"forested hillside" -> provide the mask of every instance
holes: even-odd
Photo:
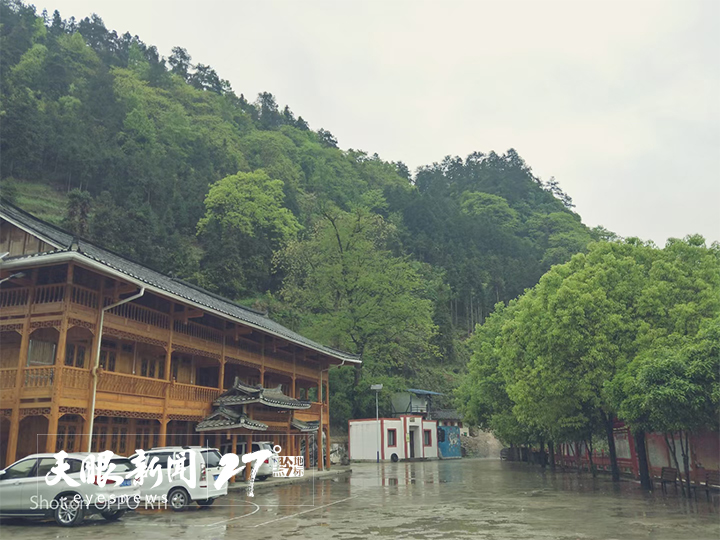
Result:
[[[450,157],[411,173],[402,162],[390,163],[364,151],[341,149],[330,131],[316,128],[265,92],[250,102],[209,66],[193,63],[189,52],[177,46],[168,59],[135,36],[108,31],[99,17],[64,20],[57,11],[50,16],[13,0],[0,0],[1,133],[0,142],[3,196],[21,204],[25,186],[41,183],[67,195],[63,226],[117,252],[241,302],[269,311],[270,316],[321,342],[363,355],[363,371],[341,370],[332,373],[334,419],[341,425],[350,414],[365,414],[373,397],[363,389],[380,380],[390,387],[414,386],[449,392],[467,361],[464,340],[499,302],[507,302],[535,284],[552,264],[564,262],[606,231],[588,231],[555,181],[542,182],[514,150]]]

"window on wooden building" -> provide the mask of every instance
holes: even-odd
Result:
[[[172,372],[171,376],[173,380],[178,380],[179,360],[177,359],[172,359],[171,362],[171,372]]]
[[[105,370],[114,372],[116,367],[117,349],[117,343],[110,341],[104,339],[101,343],[101,348],[99,365]]]
[[[80,368],[84,367],[85,359],[86,349],[84,345],[67,344],[66,348],[66,352],[65,365],[67,366]]]
[[[102,350],[100,354],[100,360],[99,364],[104,370],[111,371],[115,372],[116,362],[116,354],[114,351],[110,351]]]
[[[36,340],[31,339],[29,343],[28,358],[28,365],[53,365],[55,360],[56,344],[53,342]]]

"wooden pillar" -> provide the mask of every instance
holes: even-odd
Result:
[[[246,436],[246,442],[245,453],[252,453],[252,435],[248,434]],[[251,463],[248,463],[244,470],[244,478],[245,482],[249,482],[251,475]]]
[[[159,442],[159,446],[162,447],[167,446],[167,427],[168,421],[167,417],[163,417],[160,421]]]
[[[320,411],[320,424],[318,432],[317,449],[317,463],[318,471],[323,471],[323,443],[322,439],[323,429],[323,408],[321,404]]]
[[[62,381],[64,370],[67,342],[68,322],[67,311],[65,311],[62,317],[57,348],[52,382],[53,386],[51,401],[50,414],[48,417],[48,424],[45,449],[45,453],[54,453],[56,450],[58,423],[60,415],[59,410],[61,397]],[[68,285],[66,291],[65,309],[67,309],[69,303],[67,299],[70,293],[70,286]],[[72,279],[72,265],[68,271],[68,279]]]
[[[11,416],[10,428],[8,438],[8,444],[6,452],[6,458],[5,465],[8,466],[16,461],[16,454],[19,431],[19,418],[20,412],[18,407],[14,407]],[[19,402],[18,398],[15,400]]]
[[[20,412],[20,402],[24,378],[25,368],[28,363],[28,356],[30,335],[31,331],[30,320],[32,305],[34,301],[35,289],[37,277],[37,270],[32,270],[32,282],[28,297],[27,305],[21,338],[21,344],[18,359],[15,386],[15,397],[12,410],[10,430],[8,436],[8,444],[6,452],[6,467],[16,461],[17,451],[17,444],[19,436]]]
[[[329,471],[331,466],[330,459],[330,444],[329,423],[326,429],[326,430],[325,446],[326,452],[326,467]]]
[[[227,329],[223,334],[222,348],[220,360],[218,382],[218,389],[222,391],[224,388],[224,377],[225,367],[226,345],[226,335]]]
[[[233,450],[232,451],[232,452],[237,454],[237,435],[236,433],[232,433],[232,441],[231,445]],[[231,483],[235,483],[236,479],[235,476],[234,476],[230,479]]]
[[[305,435],[304,440],[305,440],[304,459],[304,465],[306,469],[309,467],[309,449],[310,437],[307,435]]]
[[[328,471],[331,465],[330,460],[330,425],[329,402],[329,372],[328,370],[327,382],[326,380],[323,396],[323,407],[325,411],[326,435],[326,464]],[[328,368],[329,371],[329,365]]]
[[[263,388],[265,385],[265,375],[264,377],[265,371],[265,334],[262,334],[261,343],[261,356],[260,379],[260,384]]]

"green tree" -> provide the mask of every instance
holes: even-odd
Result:
[[[392,225],[370,209],[385,205],[377,192],[348,213],[331,206],[321,209],[321,215],[307,238],[289,244],[277,260],[286,274],[281,298],[293,305],[302,318],[301,328],[304,333],[326,344],[362,355],[363,365],[357,368],[347,397],[353,404],[353,414],[367,413],[363,385],[378,377],[401,377],[410,379],[423,359],[427,360],[434,353],[430,342],[435,330],[432,319],[432,302],[426,298],[426,285],[421,279],[419,269],[405,257],[394,256],[388,248],[395,232]]]
[[[79,236],[84,237],[88,237],[89,227],[89,220],[92,202],[92,198],[88,192],[75,189],[68,193],[68,199],[65,217],[63,221],[63,226],[70,231]]]
[[[291,212],[283,206],[283,181],[270,178],[263,170],[250,173],[240,173],[224,178],[212,186],[205,200],[206,215],[197,223],[198,234],[206,249],[206,277],[210,283],[215,283],[223,293],[235,296],[240,292],[247,294],[268,285],[267,277],[270,273],[273,251],[279,249],[295,238],[301,227]]]

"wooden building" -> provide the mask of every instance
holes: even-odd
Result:
[[[317,344],[267,318],[263,313],[246,308],[188,283],[164,275],[54,227],[5,202],[0,202],[0,255],[7,253],[0,262],[0,460],[6,465],[30,453],[64,451],[108,450],[128,456],[137,448],[169,445],[204,444],[235,448],[240,441],[269,440],[281,445],[286,456],[313,449],[315,436],[329,468],[328,370],[338,365],[360,362],[356,356]]]

